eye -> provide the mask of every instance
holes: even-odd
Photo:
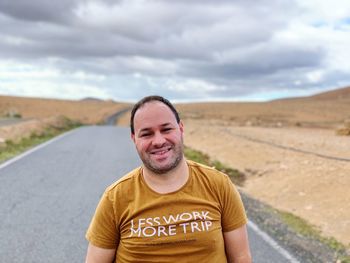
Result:
[[[162,132],[168,132],[172,130],[172,128],[166,128],[162,129]]]
[[[143,133],[138,136],[140,137],[147,137],[151,136],[151,133]]]

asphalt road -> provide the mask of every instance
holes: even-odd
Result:
[[[110,184],[127,172],[140,164],[138,157],[129,136],[128,128],[92,126],[77,129],[53,140],[27,153],[0,166],[0,262],[12,263],[69,262],[83,262],[85,257],[87,242],[84,237],[87,228],[99,199],[106,186]],[[249,226],[249,236],[254,262],[259,263],[268,263],[298,262],[250,221]]]

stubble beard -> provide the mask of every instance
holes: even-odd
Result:
[[[177,145],[173,145],[172,150],[175,153],[172,157],[172,159],[167,165],[163,166],[164,165],[159,165],[146,155],[144,156],[139,153],[139,155],[145,167],[154,173],[160,175],[165,174],[170,171],[177,167],[182,160],[183,158],[183,148],[184,148],[182,140],[180,141],[182,142]]]

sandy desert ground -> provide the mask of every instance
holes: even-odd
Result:
[[[242,190],[252,196],[281,210],[290,212],[303,218],[320,228],[325,236],[332,236],[345,244],[350,244],[350,180],[350,138],[337,136],[330,130],[291,128],[278,128],[224,126],[216,124],[212,124],[202,120],[185,120],[185,142],[188,146],[202,151],[230,166],[238,169],[246,175],[247,179]],[[347,162],[331,158],[336,157],[347,159]]]
[[[106,118],[114,113],[130,106],[128,103],[120,103],[111,101],[89,100],[78,101],[31,98],[4,96],[0,96],[0,142],[10,139],[15,141],[24,136],[29,136],[32,132],[42,130],[48,125],[54,125],[61,121],[61,117],[64,116],[85,124],[95,124],[103,122]],[[21,117],[12,125],[4,125],[2,120],[10,115],[20,115]]]
[[[327,236],[332,236],[346,245],[350,247],[350,136],[340,136],[335,133],[340,127],[349,129],[350,109],[350,88],[345,88],[311,97],[295,99],[281,100],[263,103],[226,103],[177,105],[184,119],[185,127],[185,142],[188,146],[202,151],[230,166],[238,169],[246,174],[247,178],[242,190],[254,197],[282,210],[290,212],[303,218],[318,227]]]
[[[24,119],[31,118],[41,119],[59,115],[63,115],[69,118],[77,120],[87,124],[91,124],[100,122],[105,118],[123,108],[127,107],[130,104],[117,102],[90,99],[78,101],[68,100],[45,99],[35,98],[16,97],[6,96],[0,96],[0,117],[3,117],[11,112],[20,114]]]
[[[185,125],[185,144],[210,155],[212,159],[216,159],[245,173],[247,179],[241,189],[250,195],[279,209],[298,215],[321,229],[324,235],[334,237],[346,245],[350,246],[350,136],[340,136],[335,133],[340,127],[346,130],[350,117],[350,87],[311,97],[281,100],[263,103],[198,103],[177,105]],[[0,97],[0,113],[13,107],[25,118],[47,118],[54,115],[61,114],[90,123],[97,122],[114,112],[129,105],[110,102],[83,102],[51,101],[36,99],[31,100],[19,98],[5,105],[6,97]],[[129,125],[129,112],[119,120],[118,125]]]

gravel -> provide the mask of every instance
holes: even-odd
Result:
[[[241,192],[242,199],[244,203],[248,217],[252,221],[260,227],[265,232],[273,238],[280,246],[284,248],[302,262],[308,263],[319,262],[325,263],[334,262],[343,262],[338,259],[345,256],[346,256],[346,251],[336,251],[328,246],[313,238],[304,236],[294,231],[291,227],[284,223],[278,212],[270,206],[267,205]]]

